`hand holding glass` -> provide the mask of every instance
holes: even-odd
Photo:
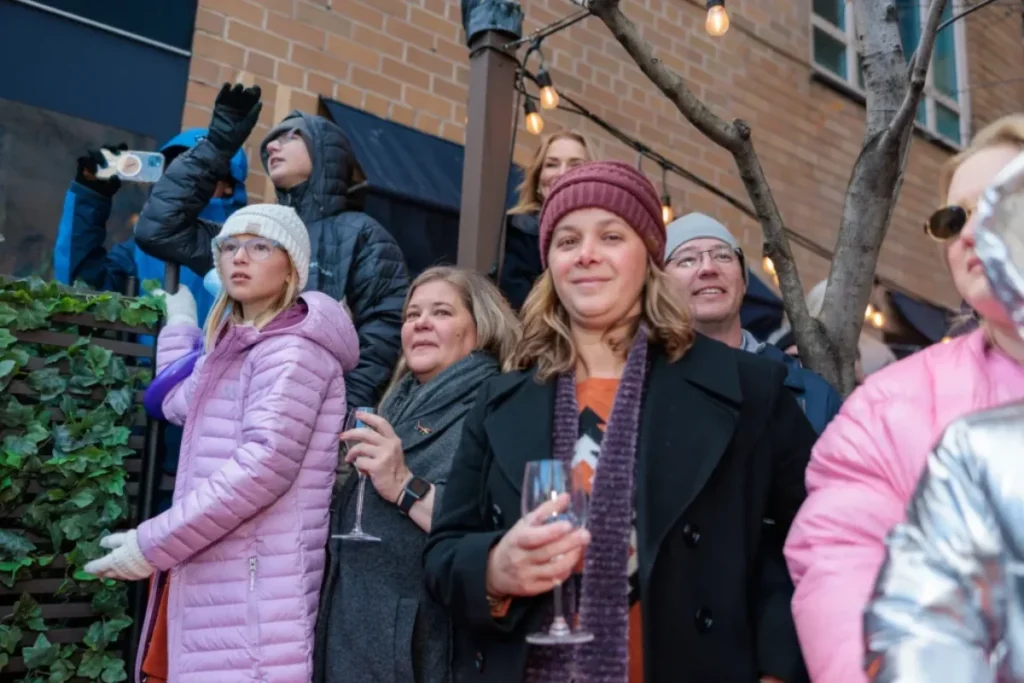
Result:
[[[574,529],[585,527],[588,509],[588,495],[582,475],[574,470],[569,463],[559,460],[540,460],[527,463],[522,493],[522,513],[524,517],[544,503],[557,500],[566,493],[568,498],[565,508],[544,520],[545,524],[568,521]],[[590,642],[594,638],[593,634],[583,631],[573,631],[563,614],[562,597],[562,585],[553,589],[554,618],[548,631],[529,634],[526,638],[527,642],[538,645],[564,645]]]
[[[331,536],[335,538],[348,541],[365,542],[381,542],[382,539],[367,533],[362,528],[362,517],[367,476],[361,471],[357,469],[358,475],[358,482],[356,508],[356,518],[353,528],[346,534]],[[346,419],[346,423],[343,431],[348,431],[352,429],[367,427],[364,423],[355,417],[357,413],[365,413],[374,414],[374,409],[367,407],[362,407],[350,412]]]

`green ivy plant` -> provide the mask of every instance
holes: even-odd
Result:
[[[98,320],[148,328],[155,327],[164,309],[161,299],[150,295],[130,299],[114,293],[96,293],[37,280],[0,280],[0,475],[0,479],[0,540],[0,584],[11,590],[29,579],[56,578],[58,586],[53,601],[90,602],[94,618],[80,643],[54,643],[46,633],[65,624],[44,617],[42,608],[28,592],[22,592],[11,614],[0,622],[0,673],[14,656],[24,662],[23,683],[60,683],[79,678],[112,683],[127,680],[126,664],[116,642],[130,623],[126,583],[99,579],[83,571],[84,564],[104,554],[97,541],[126,523],[129,511],[124,460],[135,452],[127,445],[141,407],[132,398],[150,382],[150,370],[128,366],[121,357],[81,336],[67,348],[19,342],[14,334],[20,331],[47,330],[80,334],[75,324],[53,321],[56,315],[90,314]],[[7,391],[14,382],[31,390],[31,396]],[[146,282],[143,291],[151,291],[158,283]]]

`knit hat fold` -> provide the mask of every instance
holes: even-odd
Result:
[[[631,165],[621,162],[591,162],[579,166],[567,172],[556,181],[542,208],[540,216],[540,256],[543,267],[547,268],[547,257],[555,227],[567,215],[580,209],[597,208],[606,210],[620,217],[641,237],[652,259],[660,268],[663,264],[666,235],[662,215],[660,198],[655,188],[643,173]]]
[[[217,242],[229,237],[242,234],[251,234],[275,241],[287,252],[299,276],[299,289],[303,290],[307,284],[311,255],[311,244],[306,226],[293,208],[276,204],[257,204],[244,207],[233,213],[223,225],[219,234],[213,241],[213,254],[217,253]],[[224,276],[220,271],[220,259],[215,258],[215,266],[222,281]]]

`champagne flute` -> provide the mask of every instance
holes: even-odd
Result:
[[[357,468],[358,478],[356,509],[356,518],[353,528],[346,534],[331,536],[335,538],[347,541],[377,543],[383,539],[365,532],[362,527],[362,521],[367,475]],[[349,431],[350,429],[368,427],[363,422],[355,417],[357,412],[374,414],[374,410],[369,407],[358,407],[347,416],[344,431]]]
[[[522,515],[527,515],[543,503],[555,500],[566,493],[570,498],[565,509],[546,519],[544,523],[567,521],[575,528],[585,527],[588,508],[588,494],[581,474],[573,470],[570,463],[559,460],[539,460],[526,463],[522,496]],[[527,635],[526,642],[538,645],[566,645],[586,643],[593,640],[593,634],[585,631],[573,631],[563,613],[563,588],[560,584],[553,589],[554,618],[548,630]]]

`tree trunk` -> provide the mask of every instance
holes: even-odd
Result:
[[[851,175],[820,319],[811,318],[780,213],[756,153],[749,126],[741,120],[725,121],[698,99],[680,76],[655,57],[653,48],[621,10],[619,0],[590,0],[589,9],[598,16],[643,72],[701,133],[733,155],[742,181],[763,230],[765,253],[774,263],[786,312],[805,363],[847,395],[854,387],[854,366],[864,312],[871,292],[878,256],[899,192],[915,118],[938,25],[946,0],[932,0],[918,52],[908,68],[901,46],[896,8],[892,0],[857,0],[855,7],[858,41],[865,58],[865,87],[867,91],[867,117],[864,144]]]

